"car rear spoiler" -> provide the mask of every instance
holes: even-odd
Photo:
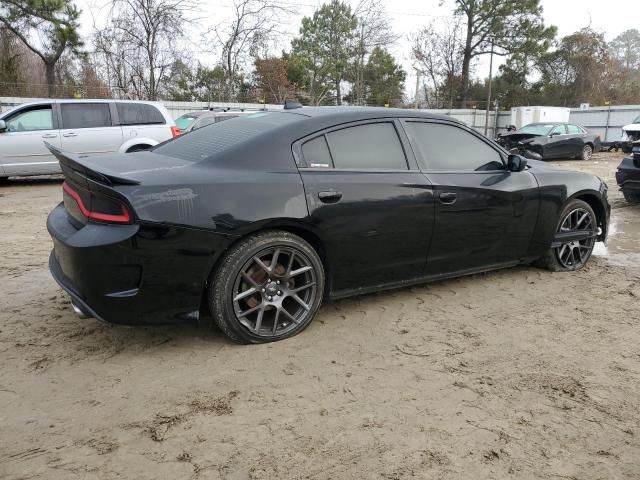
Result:
[[[90,158],[86,156],[63,151],[47,142],[44,142],[46,147],[58,160],[63,170],[66,168],[81,174],[86,177],[98,182],[109,186],[120,185],[140,185],[139,181],[129,178],[123,177],[116,173],[110,172],[101,166],[100,171],[95,170],[89,166],[89,162],[83,160],[83,158]]]

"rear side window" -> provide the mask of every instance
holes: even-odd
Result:
[[[154,105],[135,103],[116,103],[120,125],[134,125],[157,124],[165,124],[166,122],[164,117]]]
[[[330,168],[332,165],[331,157],[326,140],[324,135],[322,135],[304,143],[302,147],[302,153],[307,165],[312,168]]]
[[[212,124],[206,128],[194,130],[187,135],[178,137],[153,149],[156,153],[194,162],[211,159],[217,155],[242,143],[268,133],[277,128],[307,118],[301,115],[286,113],[266,112],[253,114],[237,118],[232,122],[226,121]]]
[[[387,122],[355,126],[327,133],[327,138],[335,168],[348,169],[408,169],[406,158],[396,130],[392,123]]]
[[[60,105],[62,116],[63,129],[72,129],[89,128],[106,127],[111,126],[111,117],[108,103],[76,103],[61,103]]]
[[[471,133],[461,128],[451,125],[408,121],[405,125],[406,130],[414,147],[417,151],[416,155],[423,168],[429,171],[480,171],[503,170],[504,166],[502,159],[498,151]]]
[[[575,125],[567,125],[567,130],[568,134],[579,134],[583,133],[582,129],[579,127]]]

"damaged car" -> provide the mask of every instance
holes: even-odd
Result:
[[[590,160],[593,153],[601,150],[601,140],[599,135],[591,134],[582,127],[575,124],[553,123],[533,123],[525,126],[515,131],[499,135],[497,142],[510,151],[516,151],[527,158],[545,160],[559,158],[578,158],[584,160]]]
[[[640,115],[632,123],[623,127],[622,131],[621,146],[624,153],[632,153],[634,146],[634,142],[640,142]]]
[[[622,192],[625,199],[631,203],[640,203],[640,140],[634,144],[632,151],[633,155],[628,157],[624,158],[618,167],[616,174],[616,181]]]

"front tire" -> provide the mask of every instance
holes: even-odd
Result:
[[[584,201],[576,199],[568,202],[562,210],[556,231],[556,238],[546,255],[535,262],[536,266],[556,272],[571,271],[576,271],[584,267],[590,258],[597,238],[598,232],[597,218],[592,208]],[[558,238],[558,234],[576,234],[578,239],[564,242]]]
[[[253,235],[241,241],[226,254],[212,275],[208,290],[208,301],[215,324],[233,341],[244,344],[274,342],[298,334],[308,326],[315,316],[322,302],[325,278],[324,270],[320,257],[311,245],[298,236],[284,231],[270,231]]]
[[[584,145],[583,149],[579,157],[581,161],[582,160],[589,160],[592,158],[593,154],[593,148],[591,145],[587,144],[588,145]]]

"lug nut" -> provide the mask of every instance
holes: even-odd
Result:
[[[276,284],[277,282],[278,286],[280,284],[280,280],[277,280]]]
[[[265,292],[267,290],[264,288],[262,288],[262,292]]]
[[[282,295],[282,292],[280,291],[277,292],[278,295]]]
[[[272,301],[273,297],[269,296],[268,299],[270,301]]]

